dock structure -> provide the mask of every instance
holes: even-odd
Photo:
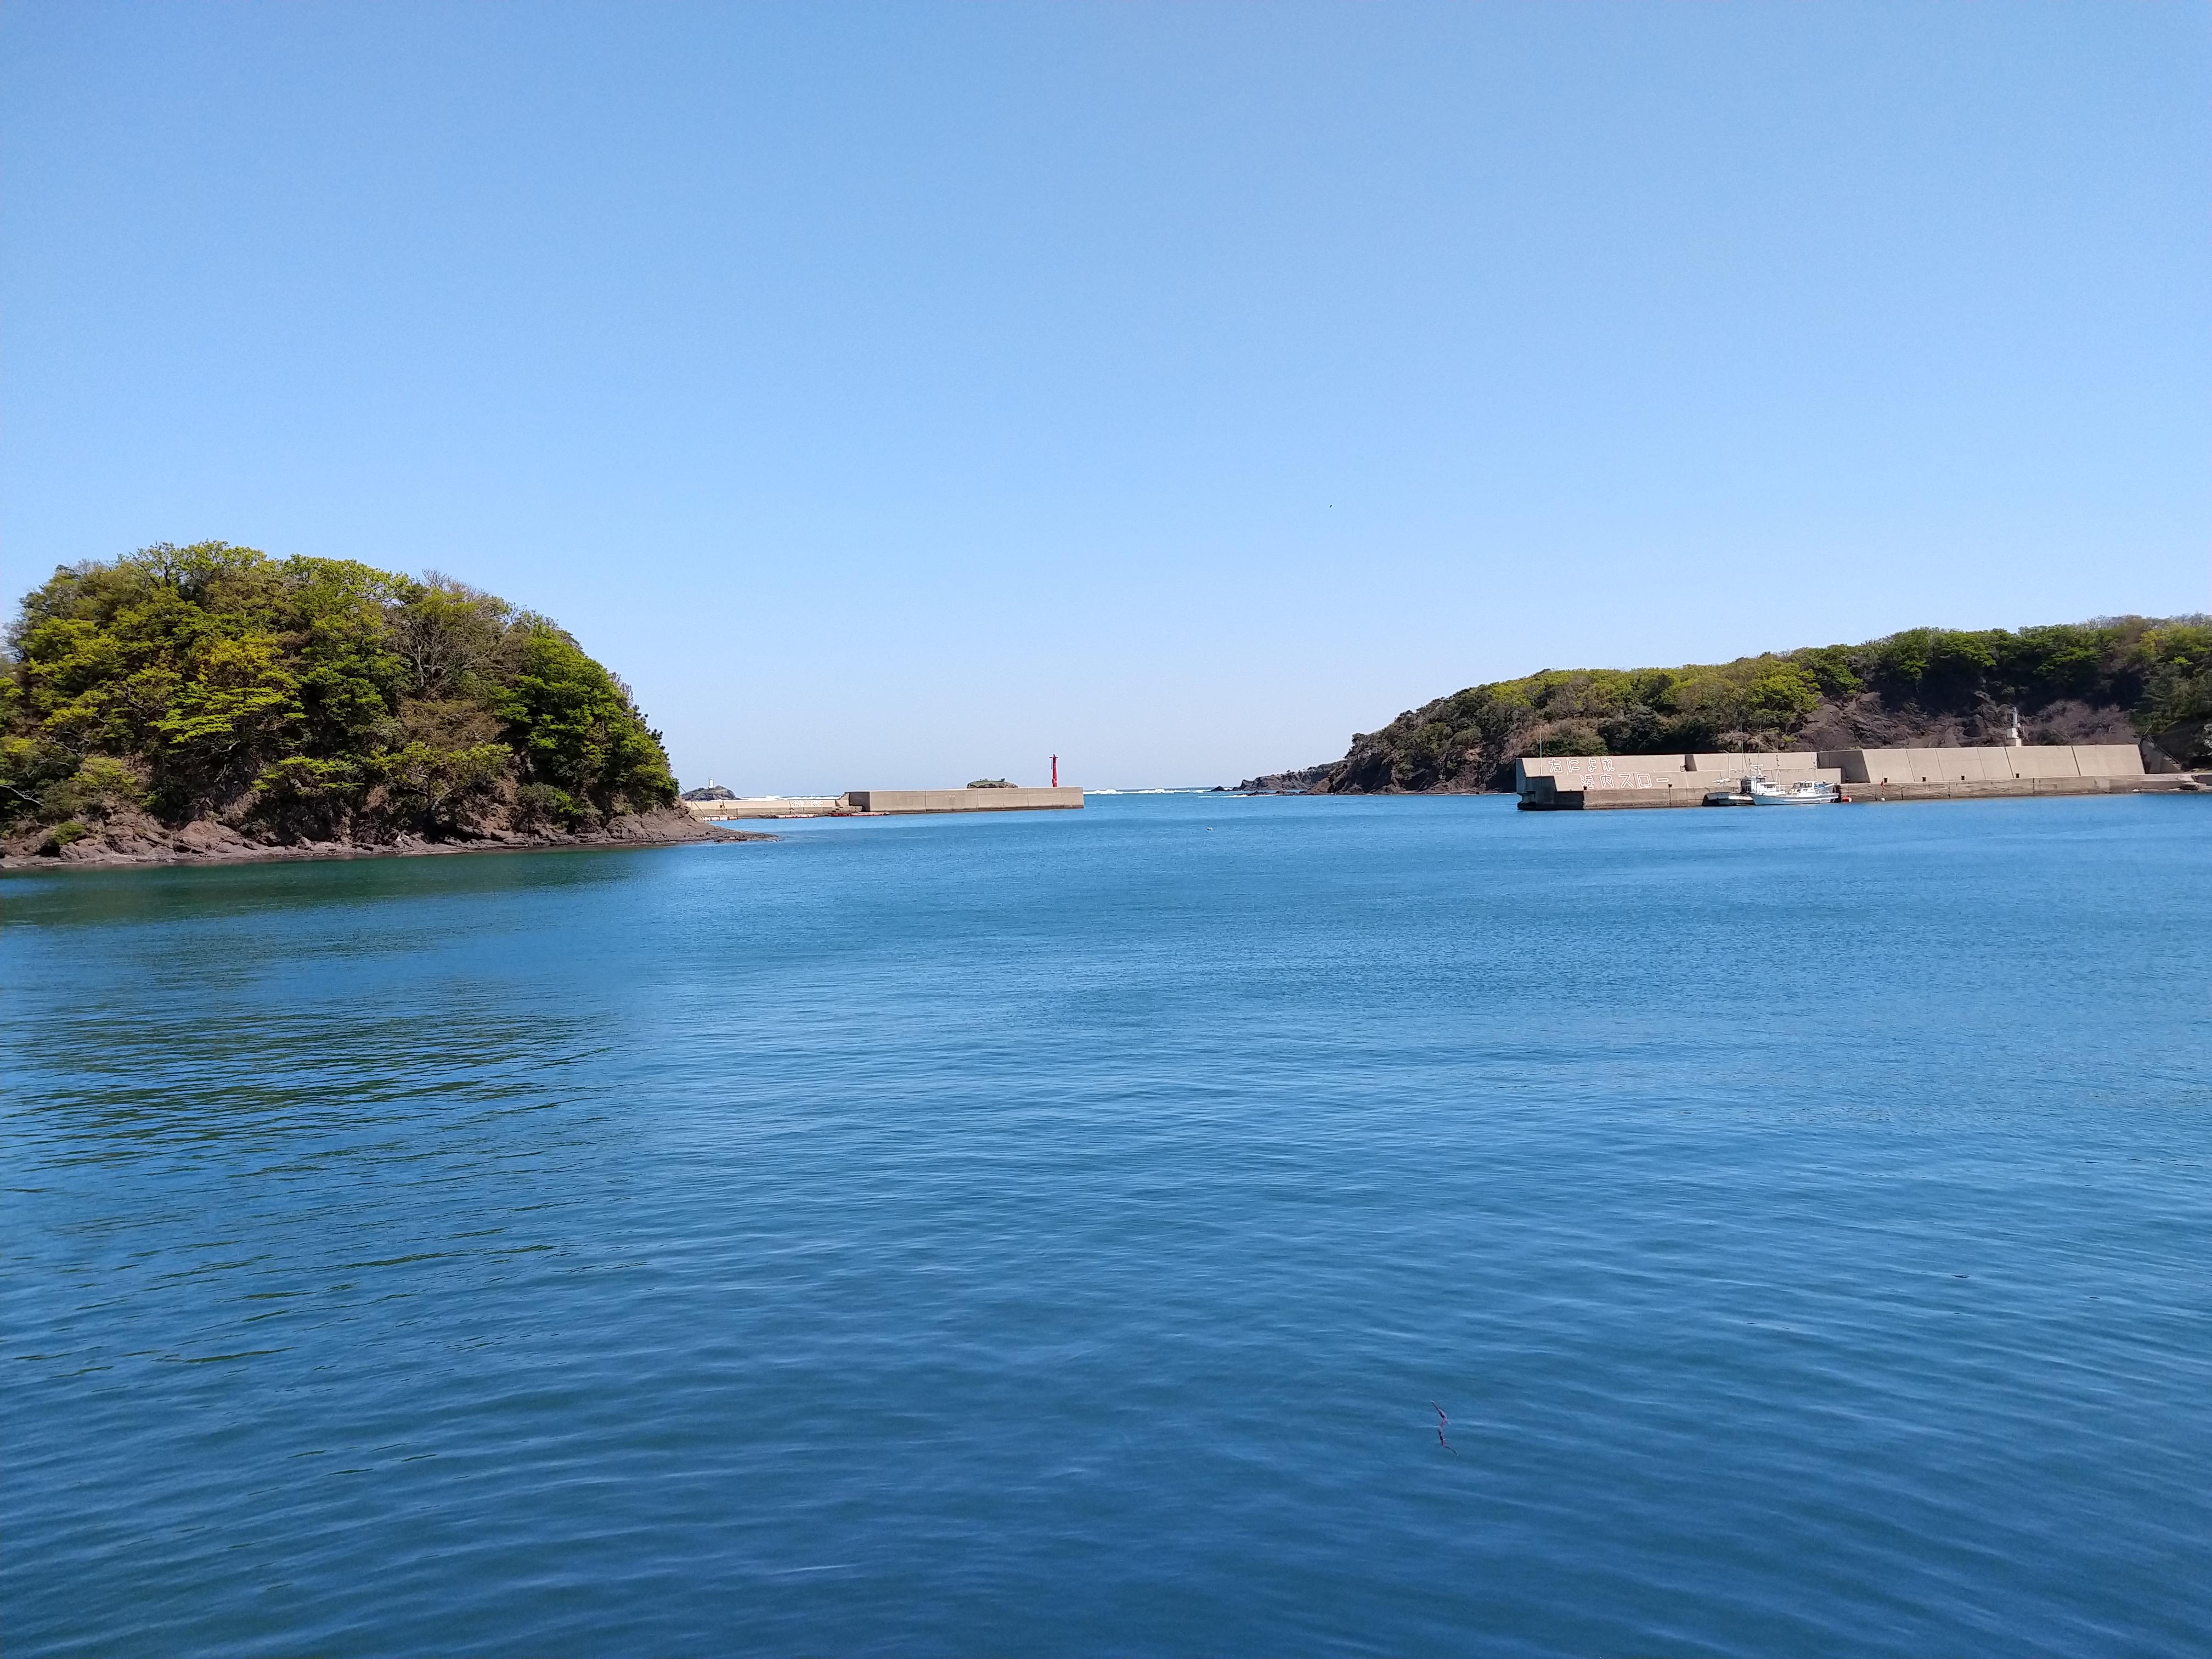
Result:
[[[1838,785],[1850,799],[1872,801],[2191,791],[2205,787],[2188,774],[2149,771],[2137,744],[2043,745],[1554,757],[1524,757],[1516,763],[1516,783],[1522,811],[1561,811],[1656,808],[1705,805],[1707,795],[1739,795],[1754,773],[1778,784],[1810,780]]]
[[[844,798],[854,811],[897,814],[1079,809],[1085,805],[1084,791],[1079,787],[1002,787],[942,790],[897,791],[849,791]]]
[[[684,801],[688,810],[703,820],[751,819],[1080,809],[1085,805],[1084,791],[1079,787],[1042,788],[998,787],[893,791],[854,790],[837,796],[736,798]]]
[[[699,800],[685,799],[682,804],[696,817],[709,821],[736,819],[808,817],[832,815],[843,811],[843,796],[811,796],[805,797],[734,797]]]

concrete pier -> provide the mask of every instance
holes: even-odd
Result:
[[[683,804],[697,817],[712,821],[847,816],[1080,809],[1085,805],[1083,789],[1073,787],[1051,788],[970,788],[915,791],[849,791],[839,796],[743,798],[686,801]]]
[[[842,810],[843,797],[822,796],[818,797],[771,797],[684,801],[685,807],[701,819],[719,821],[733,819],[782,818],[827,816]]]
[[[1084,791],[1072,787],[1007,787],[912,791],[850,791],[844,798],[854,811],[896,814],[1079,809],[1085,805]]]
[[[1701,754],[1628,757],[1524,757],[1516,763],[1516,785],[1522,811],[1649,809],[1704,805],[1707,793],[1735,790],[1754,772],[1778,783],[1811,779],[1838,785],[1854,802],[2197,791],[2203,787],[2190,774],[2148,772],[2138,745],[2109,744]]]

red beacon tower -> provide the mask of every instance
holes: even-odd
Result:
[[[1051,787],[1057,788],[1057,757],[1055,753],[1050,757],[1051,772]]]

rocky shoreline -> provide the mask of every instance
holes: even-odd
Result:
[[[118,813],[78,839],[56,848],[38,835],[22,836],[0,847],[0,871],[113,868],[131,866],[253,863],[539,850],[636,848],[722,842],[772,842],[780,838],[763,832],[726,830],[702,822],[680,806],[619,817],[592,831],[530,833],[501,830],[471,837],[434,840],[404,833],[386,842],[260,841],[218,819],[198,819],[180,827],[166,826],[142,812]]]

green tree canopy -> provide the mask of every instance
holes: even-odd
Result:
[[[464,835],[496,816],[577,827],[673,801],[676,786],[658,734],[647,728],[627,688],[553,623],[445,576],[405,577],[349,561],[285,557],[213,542],[150,547],[119,559],[63,568],[23,599],[0,657],[0,826],[62,823],[134,805],[174,823],[208,815],[253,824],[276,836]]]

